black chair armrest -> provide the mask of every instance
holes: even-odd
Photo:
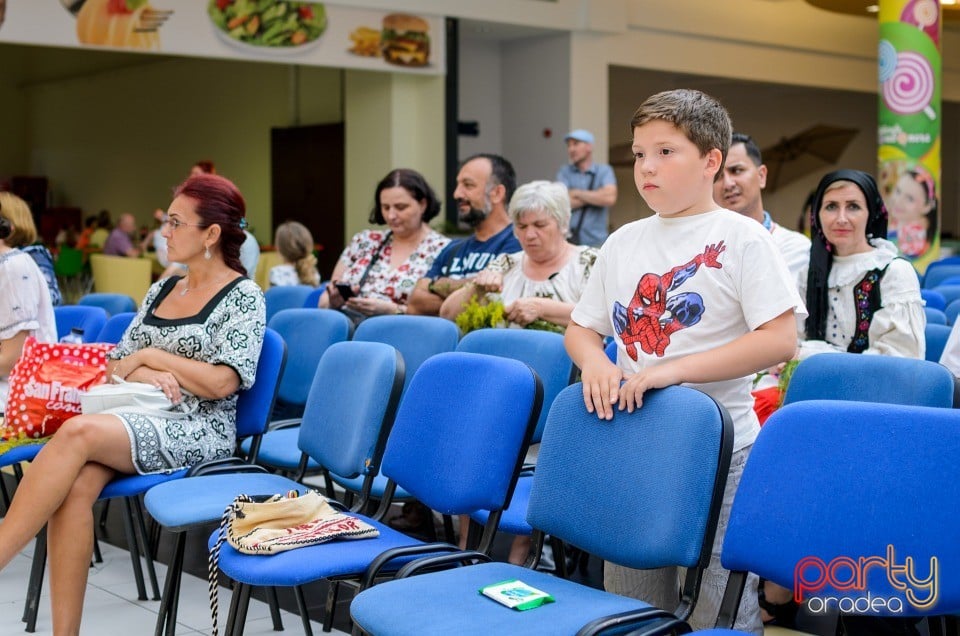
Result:
[[[290,419],[277,420],[270,423],[267,428],[267,432],[295,427],[300,425],[302,422],[302,418],[292,418]]]
[[[614,627],[619,628],[633,624],[641,628],[631,633],[647,634],[650,629],[650,634],[665,633],[672,633],[659,631],[669,624],[670,629],[682,629],[686,624],[670,612],[654,607],[647,608],[624,612],[595,619],[586,624],[577,632],[576,636],[596,636]],[[687,625],[686,630],[677,633],[687,633],[691,631]],[[641,625],[652,621],[657,621],[652,625]]]
[[[429,554],[433,552],[461,552],[459,547],[446,543],[436,542],[389,549],[378,555],[369,565],[361,579],[359,589],[363,590],[370,586],[386,565],[396,558],[420,554]]]

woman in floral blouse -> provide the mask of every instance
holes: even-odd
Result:
[[[418,279],[424,277],[436,256],[450,241],[429,227],[428,221],[439,214],[440,204],[433,190],[420,173],[409,169],[396,169],[378,183],[375,194],[375,205],[369,217],[369,223],[389,226],[386,230],[375,229],[362,231],[355,235],[340,257],[331,277],[333,283],[349,285],[354,295],[346,300],[335,285],[328,285],[319,302],[319,307],[341,309],[358,320],[374,315],[406,313],[408,298]]]

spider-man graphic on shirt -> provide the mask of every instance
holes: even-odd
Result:
[[[638,358],[637,345],[646,353],[662,357],[670,343],[671,335],[680,330],[698,324],[705,310],[701,295],[694,292],[682,292],[669,295],[695,274],[703,266],[720,269],[719,255],[726,249],[722,241],[713,245],[707,245],[703,251],[686,264],[674,268],[662,275],[647,273],[642,276],[628,307],[615,301],[613,312],[613,323],[617,334],[623,342],[627,353],[635,362]]]

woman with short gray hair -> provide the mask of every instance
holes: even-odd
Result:
[[[442,305],[440,315],[452,320],[459,314],[474,295],[499,294],[504,305],[505,317],[511,327],[539,328],[563,332],[570,320],[570,315],[583,290],[597,256],[596,248],[571,245],[566,239],[571,211],[567,188],[560,182],[534,181],[518,187],[511,200],[508,211],[514,225],[514,232],[523,249],[519,252],[501,255],[472,281],[449,296]]]

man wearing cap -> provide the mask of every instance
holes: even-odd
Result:
[[[592,157],[594,137],[589,131],[578,129],[568,133],[565,137],[569,162],[558,171],[556,180],[567,185],[571,202],[572,213],[570,221],[571,243],[599,247],[608,235],[608,208],[616,203],[617,195],[617,187],[615,175],[611,166],[594,162]]]

